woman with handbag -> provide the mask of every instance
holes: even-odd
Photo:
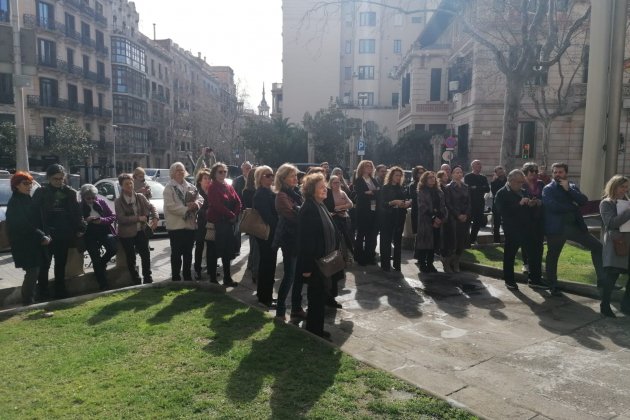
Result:
[[[207,223],[207,218],[208,204],[207,191],[211,183],[210,170],[204,168],[197,173],[196,180],[196,187],[199,193],[204,200],[202,206],[197,214],[197,230],[195,234],[195,246],[193,267],[195,272],[195,280],[202,280],[202,262],[204,254],[207,232],[208,234]],[[207,269],[209,273],[210,268],[208,265]]]
[[[116,231],[114,224],[116,217],[105,200],[97,197],[98,192],[95,186],[91,184],[84,184],[80,190],[82,215],[87,227],[84,237],[85,247],[91,258],[95,276],[101,290],[105,290],[108,288],[106,274],[106,267],[108,262],[116,255],[117,249],[117,244]],[[106,250],[102,256],[100,252],[102,246]]]
[[[25,306],[33,304],[35,300],[35,288],[38,278],[40,266],[44,257],[44,247],[51,243],[51,238],[45,234],[41,228],[39,220],[33,208],[30,194],[33,183],[33,177],[27,172],[18,171],[11,178],[10,182],[12,194],[8,202],[6,213],[6,221],[13,260],[16,268],[22,268],[25,272],[24,278],[21,289],[22,302]]]
[[[273,249],[272,244],[278,220],[278,215],[275,206],[275,194],[271,189],[274,178],[273,170],[268,166],[261,166],[256,169],[255,176],[256,191],[253,198],[253,208],[258,212],[262,219],[269,227],[269,234],[266,239],[256,238],[258,244],[260,255],[260,259],[257,280],[257,297],[259,302],[270,309],[275,308],[276,304],[273,298],[273,289],[276,266],[277,249]]]
[[[606,184],[603,198],[600,204],[600,212],[604,229],[602,258],[605,275],[604,280],[601,285],[602,289],[602,300],[600,306],[600,311],[603,316],[610,317],[616,317],[610,306],[611,295],[619,275],[628,272],[628,258],[630,247],[630,232],[620,232],[619,227],[630,219],[630,205],[626,206],[624,210],[620,215],[617,210],[619,201],[627,200],[627,195],[630,185],[629,179],[621,175],[615,175]],[[627,283],[624,296],[622,300],[620,309],[625,315],[630,315],[630,288]]]
[[[206,218],[208,223],[214,224],[214,239],[211,234],[207,237],[207,264],[211,283],[217,283],[216,263],[219,256],[222,261],[224,278],[223,285],[227,287],[236,287],[237,285],[231,277],[230,261],[235,258],[237,248],[235,230],[235,225],[241,210],[241,202],[234,188],[225,182],[227,174],[227,166],[222,163],[215,163],[210,172],[210,183],[207,191],[208,207]]]
[[[320,173],[308,175],[303,180],[302,191],[305,201],[298,215],[298,271],[303,277],[308,286],[307,289],[308,307],[306,325],[306,329],[312,333],[329,340],[331,334],[324,330],[324,324],[326,297],[326,285],[327,277],[339,271],[337,266],[330,268],[325,265],[333,265],[340,260],[341,265],[343,265],[343,258],[338,249],[338,238],[335,226],[329,212],[324,203],[327,196],[327,189],[324,175]],[[337,259],[329,257],[337,252]]]
[[[194,186],[184,179],[188,174],[182,162],[174,162],[169,169],[170,180],[163,191],[164,201],[164,214],[171,247],[171,269],[173,281],[181,281],[182,277],[186,281],[192,281],[192,253],[197,229],[196,216],[199,209],[203,203],[203,199]]]
[[[297,178],[298,170],[295,166],[285,163],[277,169],[274,185],[276,190],[275,207],[279,217],[278,225],[274,236],[273,249],[282,249],[284,273],[278,292],[278,298],[276,312],[276,318],[285,321],[286,309],[286,299],[291,289],[291,320],[298,321],[305,318],[306,314],[302,307],[302,288],[303,284],[301,276],[296,276],[296,270],[297,254],[296,250],[297,242],[297,215],[304,199],[297,188]]]
[[[136,252],[140,255],[141,259],[142,272],[145,284],[153,282],[151,269],[149,241],[146,231],[149,221],[151,231],[156,229],[159,219],[156,209],[143,194],[134,192],[134,182],[131,174],[121,174],[118,179],[121,189],[121,196],[117,198],[114,204],[118,227],[118,235],[125,254],[128,270],[135,285],[142,282],[136,267]]]
[[[390,168],[385,177],[384,184],[381,190],[381,196],[379,212],[379,224],[381,232],[380,237],[380,259],[381,269],[388,273],[393,265],[394,271],[401,271],[401,266],[402,236],[407,210],[411,205],[411,201],[408,199],[407,190],[404,186],[404,174],[402,168],[395,166]],[[391,254],[392,244],[394,249],[393,258]]]

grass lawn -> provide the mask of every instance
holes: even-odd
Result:
[[[138,291],[118,293],[54,311],[54,317],[44,318],[41,311],[20,314],[0,321],[0,346],[3,356],[0,360],[0,418],[288,418],[411,418],[469,419],[471,415],[423,393],[416,388],[385,373],[365,365],[303,332],[275,323],[263,314],[222,295],[200,290],[143,289]]]
[[[572,281],[581,283],[592,284],[596,284],[596,277],[589,250],[581,249],[567,243],[564,247],[561,254],[558,265],[558,278],[562,280]],[[503,246],[495,247],[484,247],[476,249],[469,249],[465,251],[462,257],[462,261],[470,262],[500,268],[502,268],[503,254]],[[516,258],[516,271],[520,272],[522,264],[522,258],[520,250]],[[543,268],[544,266],[544,260],[547,250],[545,245],[543,257]],[[625,278],[628,276],[623,276],[620,278]]]

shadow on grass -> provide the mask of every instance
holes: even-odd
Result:
[[[208,307],[205,313],[205,317],[210,320],[209,328],[214,334],[211,342],[204,348],[209,352],[215,355],[221,355],[231,350],[236,342],[247,339],[262,329],[270,320],[260,312],[249,307],[243,308],[234,308],[233,303],[220,299],[215,299]]]
[[[490,316],[498,320],[508,320],[508,317],[500,310],[505,308],[505,304],[498,298],[492,295],[481,281],[475,273],[459,273],[455,274],[439,273],[432,273],[430,274],[419,274],[419,278],[424,287],[424,292],[433,299],[436,304],[440,309],[457,318],[463,318],[467,316],[467,308],[469,305],[488,310]]]
[[[160,310],[151,318],[147,322],[153,325],[170,322],[175,316],[198,308],[203,308],[209,304],[208,298],[208,294],[204,293],[200,293],[195,289],[191,289],[187,292],[179,295],[174,298],[171,303]]]
[[[163,299],[165,292],[149,288],[147,289],[143,289],[135,293],[120,301],[114,302],[103,307],[99,312],[95,314],[87,321],[88,325],[96,325],[111,319],[122,313],[134,311],[135,312],[144,311],[150,307],[159,304]]]

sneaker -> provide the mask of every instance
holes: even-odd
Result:
[[[512,290],[519,290],[518,286],[516,282],[507,282],[506,280],[505,284],[507,288],[507,289]]]
[[[528,286],[533,289],[537,289],[546,290],[550,288],[550,286],[541,281],[535,281],[529,280],[528,282]]]

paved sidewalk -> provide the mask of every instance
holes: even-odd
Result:
[[[598,312],[598,301],[570,295],[559,298],[550,297],[547,292],[537,292],[523,286],[516,292],[506,291],[502,281],[468,273],[453,275],[440,274],[420,275],[409,252],[403,252],[403,273],[399,276],[383,274],[377,267],[352,267],[341,285],[338,299],[344,309],[329,311],[326,327],[343,350],[360,360],[388,371],[432,393],[493,419],[630,419],[630,318],[602,319]],[[241,286],[228,290],[228,294],[253,306],[258,306],[250,276],[245,270],[247,249],[245,240],[242,255],[234,261],[233,277]],[[164,280],[170,277],[168,239],[152,240],[155,279]],[[6,254],[0,254],[0,289],[10,282],[21,283],[22,273],[14,269]],[[276,278],[282,278],[282,265],[280,256]]]

